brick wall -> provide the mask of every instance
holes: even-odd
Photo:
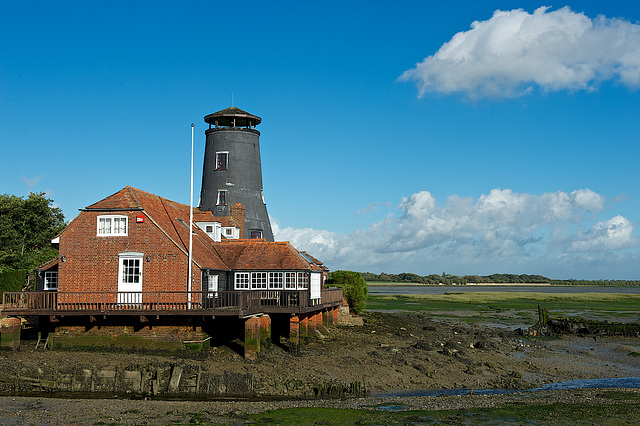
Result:
[[[237,203],[232,205],[230,209],[230,214],[236,224],[240,229],[239,234],[241,239],[244,238],[245,218],[245,208],[241,203]]]
[[[187,256],[174,245],[146,216],[144,223],[136,223],[136,216],[143,213],[138,211],[111,213],[82,211],[60,238],[59,253],[65,256],[65,263],[60,261],[58,291],[118,291],[118,283],[119,253],[136,252],[143,253],[142,266],[142,291],[187,291]],[[98,216],[107,214],[127,215],[128,219],[128,236],[97,236],[97,224]],[[200,269],[193,266],[193,290],[198,290],[202,287]],[[145,260],[149,254],[150,261]]]

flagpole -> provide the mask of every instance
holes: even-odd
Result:
[[[190,203],[189,236],[188,270],[188,283],[187,287],[188,293],[187,297],[188,305],[188,309],[191,309],[191,305],[192,297],[191,293],[192,289],[192,253],[193,235],[192,231],[193,227],[193,162],[194,140],[194,125],[192,122],[191,127],[191,155],[190,178]]]

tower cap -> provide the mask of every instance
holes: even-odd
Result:
[[[235,126],[238,127],[254,126],[261,123],[261,118],[251,114],[236,107],[230,107],[208,115],[204,116],[204,122],[215,125],[217,120],[218,126],[233,126],[235,121]]]

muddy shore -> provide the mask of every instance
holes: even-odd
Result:
[[[196,358],[117,352],[108,353],[92,352],[35,351],[32,342],[24,341],[20,351],[0,353],[0,388],[8,393],[17,377],[43,378],[68,374],[81,370],[129,370],[179,366],[184,372],[189,370],[240,378],[245,384],[249,379],[251,395],[262,398],[283,397],[291,400],[247,401],[153,401],[154,395],[129,395],[140,399],[62,399],[5,395],[0,398],[0,423],[109,423],[109,418],[120,423],[169,423],[173,417],[189,412],[207,413],[210,422],[218,418],[241,418],[243,414],[283,407],[316,406],[356,408],[390,402],[423,409],[466,407],[490,407],[519,399],[526,401],[545,399],[561,402],[588,397],[597,398],[597,390],[552,391],[521,393],[491,396],[473,395],[462,397],[407,397],[383,398],[309,399],[323,389],[352,389],[355,382],[370,394],[423,389],[528,389],[563,380],[626,377],[637,377],[640,367],[640,338],[600,338],[571,336],[550,338],[523,337],[502,328],[466,324],[461,322],[435,321],[422,315],[372,313],[365,315],[365,325],[361,327],[337,327],[307,341],[298,353],[289,353],[285,345],[274,345],[253,362],[245,360],[230,346],[213,347],[204,357]],[[208,394],[224,394],[222,387]]]

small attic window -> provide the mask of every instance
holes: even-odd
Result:
[[[210,238],[216,242],[220,242],[221,238],[221,224],[217,222],[196,222],[195,224],[207,234]]]
[[[128,236],[128,220],[127,216],[122,216],[106,215],[104,216],[98,216],[97,221],[97,236]]]
[[[250,238],[253,239],[258,239],[262,238],[262,230],[250,230]]]

